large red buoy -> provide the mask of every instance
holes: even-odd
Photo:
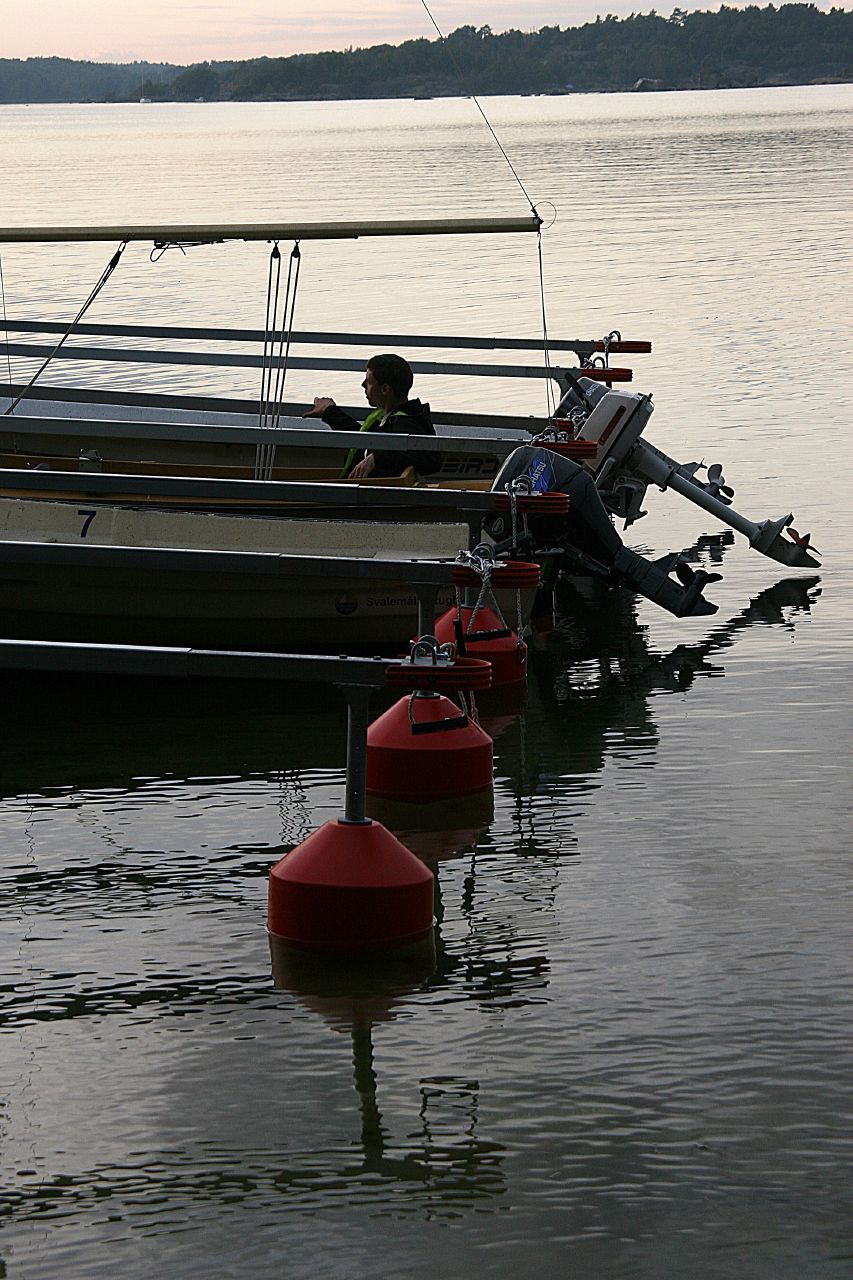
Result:
[[[455,607],[445,612],[436,622],[435,635],[439,643],[453,642],[458,644],[459,630],[456,625],[458,616],[461,622],[461,631],[464,637],[464,650],[467,656],[489,661],[492,668],[492,689],[525,682],[527,673],[527,647],[506,624],[496,611],[487,607],[482,607],[477,611],[473,633],[469,636],[467,632],[473,610],[472,606],[463,606],[458,613]]]
[[[500,614],[493,594],[495,590],[513,591],[534,590],[540,585],[541,570],[537,563],[521,561],[495,561],[493,549],[483,545],[454,566],[454,583],[457,588],[479,589],[480,597],[477,605],[460,605],[447,611],[435,623],[435,638],[439,644],[452,643],[460,655],[488,661],[492,668],[492,688],[524,683],[527,672],[527,647],[517,634],[510,629]],[[528,513],[535,508],[542,514],[563,514],[568,508],[568,496],[559,492],[539,494],[495,494],[496,510],[510,510],[514,505],[517,512]],[[487,598],[493,599],[494,609],[484,603]]]
[[[493,761],[492,742],[488,735],[454,703],[442,695],[434,693],[401,699],[373,723],[368,730],[366,789],[370,793],[387,798],[410,801],[428,801],[474,793],[492,787]]]
[[[269,880],[268,929],[273,938],[297,947],[333,951],[361,951],[404,947],[426,936],[433,926],[433,873],[390,832],[376,821],[352,822],[331,819],[272,867]]]

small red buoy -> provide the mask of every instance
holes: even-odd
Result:
[[[485,607],[479,609],[474,620],[474,631],[469,638],[467,631],[473,610],[469,605],[461,608],[461,625],[464,636],[464,648],[467,656],[487,660],[492,666],[492,689],[525,682],[527,673],[527,647],[523,642],[519,643],[515,633],[509,629],[495,610]],[[439,643],[451,642],[458,643],[456,624],[457,608],[451,608],[438,619],[435,626],[435,636]]]
[[[425,865],[379,822],[328,821],[272,867],[269,880],[268,931],[274,938],[297,947],[330,951],[363,951],[405,947],[430,933],[433,920],[433,875]]]
[[[493,780],[492,740],[476,723],[463,714],[458,706],[439,693],[411,699],[404,696],[370,726],[367,737],[366,792],[387,798],[410,801],[428,801],[475,793],[491,787]]]

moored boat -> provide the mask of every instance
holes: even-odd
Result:
[[[44,633],[206,644],[233,643],[266,646],[368,644],[411,634],[418,601],[403,577],[360,581],[361,596],[343,586],[343,561],[407,558],[413,564],[456,555],[479,544],[484,524],[500,556],[531,558],[633,587],[680,617],[714,612],[701,593],[713,575],[694,574],[677,553],[652,562],[625,547],[612,522],[637,520],[649,483],[672,488],[747,537],[753,547],[788,565],[814,565],[806,537],[787,533],[793,517],[755,523],[735,513],[721,469],[679,464],[641,438],[652,410],[651,396],[613,389],[634,375],[609,363],[612,354],[650,351],[648,342],[624,341],[615,330],[602,339],[568,340],[296,333],[289,305],[260,332],[90,324],[81,318],[131,240],[153,240],[156,248],[234,239],[272,239],[271,273],[280,238],[540,231],[537,218],[239,228],[227,226],[0,230],[0,241],[121,239],[122,246],[71,326],[33,320],[5,321],[6,330],[62,334],[53,347],[7,342],[8,353],[44,360],[27,383],[0,390],[0,538],[0,557],[7,586],[0,607],[7,634]],[[477,365],[413,360],[415,372],[471,378],[537,379],[560,392],[547,416],[451,412],[436,415],[436,437],[369,434],[370,451],[435,456],[438,475],[425,480],[410,467],[383,481],[337,482],[346,451],[365,446],[366,436],[304,422],[305,404],[284,401],[284,381],[290,368],[362,370],[365,356],[381,345],[536,352],[542,363]],[[164,395],[153,380],[150,393],[37,386],[46,367],[68,357],[80,360],[253,367],[262,371],[258,401]],[[261,356],[208,350],[70,345],[65,339],[97,334],[121,340],[264,342]],[[569,493],[571,508],[568,518],[517,520],[520,494]],[[296,356],[294,349],[331,343],[355,346],[360,357]],[[284,574],[284,559],[308,554],[315,579]],[[574,367],[558,367],[551,358],[560,348],[574,352]],[[488,488],[513,491],[511,512]],[[300,629],[299,641],[282,637],[282,625]]]

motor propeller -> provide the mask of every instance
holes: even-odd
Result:
[[[731,505],[734,494],[734,488],[726,484],[720,464],[713,464],[707,468],[707,481],[702,487],[712,496],[717,498],[726,505]]]
[[[718,573],[710,573],[701,569],[695,570],[688,564],[682,560],[675,564],[675,574],[685,587],[694,587],[700,592],[710,583],[722,580],[722,575]]]
[[[787,531],[788,536],[799,546],[805,550],[810,547],[811,536],[809,532],[801,536],[793,527],[788,526]],[[821,553],[814,547],[810,549],[820,556]]]

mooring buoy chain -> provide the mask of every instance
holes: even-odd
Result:
[[[451,644],[440,645],[435,636],[424,634],[416,641],[412,641],[408,660],[411,664],[421,666],[446,667],[452,664],[456,648]],[[413,688],[410,693],[407,705],[409,722],[413,732],[417,724],[414,712],[414,703],[416,698],[435,698],[439,695],[433,690],[426,690]]]
[[[550,444],[567,444],[571,442],[574,437],[568,432],[564,430],[558,429],[556,425],[550,425],[531,439],[531,445],[540,445],[547,448]],[[572,414],[578,411],[573,409]]]
[[[408,661],[414,664],[422,665],[445,666],[452,664],[456,657],[456,646],[450,641],[440,644],[434,635],[424,634],[416,641],[412,642]]]
[[[454,668],[457,661],[457,646],[452,640],[440,644],[434,635],[423,635],[417,640],[412,642],[408,662],[413,665],[440,668],[447,670]],[[470,718],[476,724],[480,723],[473,690],[469,690],[469,698],[463,687],[454,691],[459,700],[462,716],[459,728]],[[414,711],[415,698],[436,698],[440,696],[434,689],[412,688],[407,705],[409,723],[415,733],[417,724]],[[457,723],[445,722],[447,728],[457,727]]]
[[[409,690],[406,707],[410,730],[414,734],[432,733],[466,727],[470,719],[479,724],[473,693],[474,688],[488,687],[491,683],[491,664],[479,659],[459,658],[455,644],[451,640],[441,644],[434,635],[423,635],[411,643],[409,656],[388,672],[389,683],[401,685]],[[441,690],[453,691],[461,701],[461,714],[429,723],[418,722],[415,716],[415,699],[437,701],[441,696]],[[470,695],[470,712],[466,698],[466,689]]]
[[[617,330],[613,330],[601,340],[602,342],[604,354],[604,368],[608,367],[611,342],[621,342],[621,332]]]
[[[471,552],[461,551],[457,557],[457,562],[463,564],[481,578],[481,587],[469,619],[465,635],[474,634],[474,624],[478,613],[489,598],[502,627],[506,628],[506,623],[494,594],[492,583],[493,572],[503,566],[496,558],[492,544],[481,543]],[[460,587],[456,585],[457,614],[461,620],[462,614],[462,599]]]
[[[517,534],[518,512],[518,500],[521,495],[530,496],[534,494],[533,482],[529,476],[520,476],[506,485],[510,500],[511,531],[513,552],[518,555],[518,539]],[[521,597],[521,588],[516,586],[516,644],[519,661],[522,661],[523,641],[522,637],[523,625],[523,617]],[[525,538],[529,541],[529,527],[527,511],[523,511],[522,516],[522,521]]]

